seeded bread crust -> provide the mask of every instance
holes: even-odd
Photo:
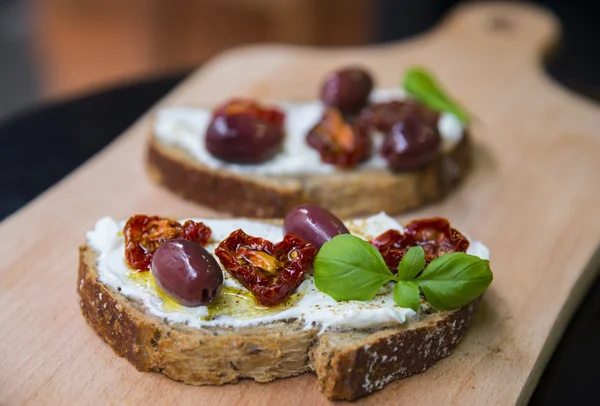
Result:
[[[459,310],[424,315],[420,320],[396,327],[377,330],[328,331],[318,336],[318,328],[306,329],[297,321],[277,322],[268,325],[239,328],[191,328],[182,324],[173,324],[147,313],[141,305],[100,282],[98,278],[97,253],[86,245],[79,248],[78,294],[80,307],[83,315],[98,334],[109,344],[116,354],[125,358],[140,371],[160,372],[173,379],[192,385],[221,385],[247,378],[265,382],[309,372],[316,373],[320,390],[329,399],[354,400],[382,388],[389,382],[424,371],[440,359],[450,354],[464,335],[474,313],[478,300]]]
[[[147,171],[152,180],[184,198],[236,216],[267,218],[282,218],[294,206],[305,203],[313,203],[327,208],[340,217],[353,217],[382,211],[395,214],[441,199],[457,186],[468,171],[470,164],[470,136],[466,133],[450,152],[444,153],[423,168],[411,172],[395,174],[387,170],[347,171],[329,174],[290,176],[243,175],[224,171],[216,171],[195,160],[185,150],[161,143],[154,136],[150,137],[147,154]]]

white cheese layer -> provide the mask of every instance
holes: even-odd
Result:
[[[162,108],[157,111],[154,132],[155,137],[164,144],[184,149],[194,158],[216,171],[221,169],[236,173],[270,175],[292,175],[330,173],[337,171],[336,166],[322,162],[319,153],[308,145],[305,140],[307,133],[322,117],[324,106],[319,100],[309,102],[283,102],[275,103],[285,114],[285,135],[282,150],[270,160],[259,164],[237,164],[225,162],[211,155],[205,148],[205,135],[211,120],[212,112],[208,109],[185,107],[176,107]],[[463,137],[463,126],[453,114],[443,113],[438,123],[438,128],[443,141],[442,148],[447,152]],[[376,136],[372,155],[369,160],[359,165],[356,170],[368,170],[387,167],[387,161],[376,152],[381,141],[381,136]],[[371,98],[372,102],[384,102],[392,100],[400,100],[405,98],[404,92],[399,89],[379,89],[372,92]]]
[[[254,313],[249,317],[234,317],[227,315],[221,315],[208,320],[209,312],[207,306],[191,307],[179,306],[175,309],[169,307],[152,288],[132,277],[132,273],[125,263],[124,252],[124,241],[120,232],[124,224],[107,217],[97,222],[94,230],[87,233],[87,241],[89,246],[98,252],[98,265],[99,279],[106,285],[134,300],[140,301],[150,313],[171,322],[185,323],[193,327],[211,326],[236,327],[249,326],[283,320],[298,319],[303,321],[306,327],[319,326],[322,332],[329,328],[350,328],[363,329],[387,326],[403,323],[417,316],[414,310],[398,307],[393,300],[392,283],[385,286],[375,298],[369,301],[353,301],[337,302],[329,296],[317,290],[312,277],[308,277],[297,290],[301,297],[293,306],[274,312]],[[203,222],[212,229],[214,242],[205,248],[213,254],[217,244],[239,227],[249,234],[277,242],[283,238],[282,227],[255,221],[236,219],[193,219]],[[350,221],[346,223],[353,234],[368,240],[390,229],[403,230],[402,226],[393,218],[381,213],[365,219]],[[488,260],[489,252],[481,242],[472,241],[468,253]],[[242,286],[224,270],[224,287],[234,288],[247,292]]]

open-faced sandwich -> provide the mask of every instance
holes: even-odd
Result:
[[[155,114],[147,159],[148,171],[151,178],[178,194],[197,202],[239,216],[267,218],[281,218],[294,206],[307,203],[317,204],[343,217],[371,214],[382,211],[393,214],[439,199],[449,192],[467,172],[469,164],[469,142],[466,113],[446,96],[429,74],[420,68],[406,71],[401,88],[376,89],[371,75],[366,70],[350,67],[330,74],[324,81],[319,100],[303,102],[280,102],[267,104],[248,98],[231,99],[213,109],[177,106],[160,108]]]
[[[303,205],[290,210],[283,222],[242,219],[189,219],[181,221],[137,214],[122,223],[103,217],[87,235],[87,244],[81,247],[78,286],[81,310],[88,322],[119,356],[127,358],[138,370],[160,372],[173,379],[196,385],[220,385],[246,378],[264,382],[309,372],[316,373],[319,387],[327,398],[352,400],[383,388],[388,382],[421,372],[452,352],[465,333],[481,296],[492,281],[488,248],[453,228],[443,217],[415,220],[404,227],[385,213],[344,222],[319,206]]]

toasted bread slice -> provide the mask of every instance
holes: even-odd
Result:
[[[374,169],[367,171],[346,170],[328,174],[315,174],[298,176],[282,175],[278,176],[258,175],[248,175],[212,169],[195,159],[184,149],[164,144],[153,136],[149,140],[147,158],[147,169],[151,179],[189,200],[241,217],[275,218],[284,216],[294,206],[305,203],[312,203],[325,207],[340,217],[346,218],[384,211],[393,215],[442,198],[455,188],[468,171],[470,160],[470,137],[466,131],[450,151],[442,151],[437,158],[419,170],[403,173],[394,173],[386,169]]]
[[[97,265],[98,253],[87,245],[79,249],[80,257],[78,284],[81,311],[89,323],[119,356],[124,357],[140,371],[160,372],[173,379],[192,385],[221,385],[247,378],[265,382],[313,371],[317,375],[319,388],[327,398],[353,400],[382,388],[389,382],[424,371],[440,359],[450,354],[464,335],[475,310],[478,300],[458,310],[424,314],[418,319],[398,326],[374,330],[327,330],[320,335],[318,327],[306,329],[297,319],[235,329],[229,328],[193,328],[181,323],[171,323],[147,312],[141,304],[131,300],[99,280]]]

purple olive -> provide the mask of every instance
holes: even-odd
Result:
[[[416,169],[426,164],[435,158],[438,153],[441,143],[441,137],[438,131],[436,122],[416,112],[406,116],[403,120],[398,122],[393,125],[389,133],[385,137],[380,152],[382,156],[386,158],[391,169],[398,172],[412,170]]]
[[[347,68],[332,73],[328,75],[323,84],[320,97],[324,104],[331,107],[336,107],[343,113],[347,115],[356,114],[367,104],[370,93],[373,87],[373,80],[370,74],[365,70],[358,68]]]
[[[319,206],[310,204],[304,204],[295,207],[288,212],[284,220],[284,233],[297,236],[311,243],[319,249],[325,243],[337,235],[350,233],[339,218],[329,211]]]
[[[216,115],[211,122],[207,130],[205,144],[208,151],[214,156],[225,161],[237,163],[260,163],[272,158],[280,149],[284,136],[283,128],[251,114],[233,114],[231,115]]]
[[[179,239],[175,239],[166,242],[155,251],[152,261],[151,270],[157,284],[173,301],[186,306],[195,306],[208,305],[218,296],[223,282],[223,274],[215,258],[203,247],[191,241]]]
[[[439,113],[435,112],[424,105],[414,100],[407,99],[405,100],[395,100],[369,105],[362,110],[359,116],[359,122],[368,127],[373,128],[385,134],[389,133],[394,124],[405,119],[407,116],[418,114],[424,120],[436,124],[439,118]]]

